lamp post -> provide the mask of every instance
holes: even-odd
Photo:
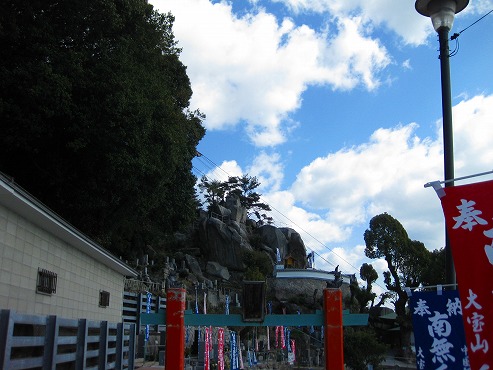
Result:
[[[441,74],[442,111],[443,129],[444,165],[445,186],[453,186],[454,172],[453,141],[452,115],[451,94],[449,53],[449,32],[452,27],[455,15],[464,9],[468,4],[470,0],[416,0],[415,5],[416,11],[420,14],[431,18],[433,26],[439,37],[439,54]],[[456,284],[456,279],[454,265],[447,231],[445,237],[446,271],[446,284]]]

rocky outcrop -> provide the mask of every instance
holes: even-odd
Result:
[[[294,260],[296,264],[295,268],[306,268],[307,263],[307,259],[306,248],[300,234],[294,230],[290,228],[280,228],[281,232],[285,235],[288,242],[287,246],[288,250],[287,252]]]
[[[204,279],[200,265],[196,258],[190,255],[186,254],[184,258],[188,267],[190,271],[199,281],[203,281]]]
[[[224,280],[227,281],[230,279],[230,274],[227,268],[223,266],[216,262],[209,261],[207,264],[206,269],[206,273],[215,278],[219,278]]]
[[[283,279],[269,278],[267,284],[269,290],[267,294],[274,298],[280,302],[288,301],[297,303],[304,306],[316,306],[316,308],[321,309],[322,303],[322,297],[324,289],[327,288],[327,284],[324,280],[310,279]],[[349,285],[345,284],[341,287],[343,294],[343,299],[349,298],[351,293],[350,292]]]
[[[290,255],[296,263],[296,268],[306,268],[307,258],[306,249],[303,241],[299,233],[290,228],[280,228],[270,225],[263,225],[255,230],[254,233],[260,236],[264,249],[269,250],[275,256],[278,249],[280,254],[282,263]]]
[[[247,220],[247,210],[242,206],[240,201],[237,197],[233,196],[228,196],[226,199],[226,208],[230,210],[231,214],[230,213],[231,220],[240,224],[245,224]]]
[[[242,271],[246,268],[243,260],[243,250],[252,250],[246,234],[242,232],[238,225],[233,224],[228,224],[214,217],[200,219],[198,230],[198,238],[202,256],[205,261],[214,261],[231,270]]]
[[[261,239],[261,243],[265,250],[269,250],[272,255],[275,256],[278,250],[281,257],[287,255],[288,247],[288,241],[286,237],[282,231],[278,228],[272,225],[264,225],[254,230],[254,234],[258,235]]]

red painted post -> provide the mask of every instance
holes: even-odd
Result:
[[[182,288],[169,288],[167,292],[166,315],[166,340],[165,363],[165,369],[170,370],[180,370],[184,369],[185,332],[184,317],[186,298],[186,290]]]
[[[326,370],[344,370],[343,340],[342,302],[342,291],[339,289],[325,289],[324,294],[325,331],[325,348]]]

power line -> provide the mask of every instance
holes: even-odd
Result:
[[[487,13],[471,24],[459,32],[458,33],[454,33],[450,38],[451,41],[454,40],[456,41],[456,45],[454,49],[449,55],[449,57],[455,56],[459,51],[460,48],[459,41],[458,37],[465,31],[483,19],[488,15],[493,12],[493,9]]]
[[[217,169],[220,170],[229,177],[230,175],[209,158],[201,153],[197,151],[197,153],[196,157],[198,160],[200,162],[211,171],[213,172]]]
[[[477,23],[483,19],[488,15],[493,12],[493,9],[487,13],[471,24],[462,30],[458,33],[454,33],[451,37],[450,40],[454,40],[455,39],[462,33]]]

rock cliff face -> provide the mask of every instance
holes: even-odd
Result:
[[[306,248],[300,235],[294,230],[290,228],[278,228],[271,225],[264,225],[254,230],[253,234],[259,236],[262,244],[262,250],[266,251],[272,256],[273,260],[277,262],[277,254],[278,250],[281,258],[281,262],[291,257],[294,265],[291,267],[302,268],[306,268],[307,260]]]
[[[200,220],[197,232],[200,249],[202,258],[206,261],[213,261],[229,269],[237,271],[244,271],[246,266],[243,261],[243,251],[248,250],[252,250],[246,231],[241,228],[239,224],[233,221],[226,222],[214,217],[205,217]]]

